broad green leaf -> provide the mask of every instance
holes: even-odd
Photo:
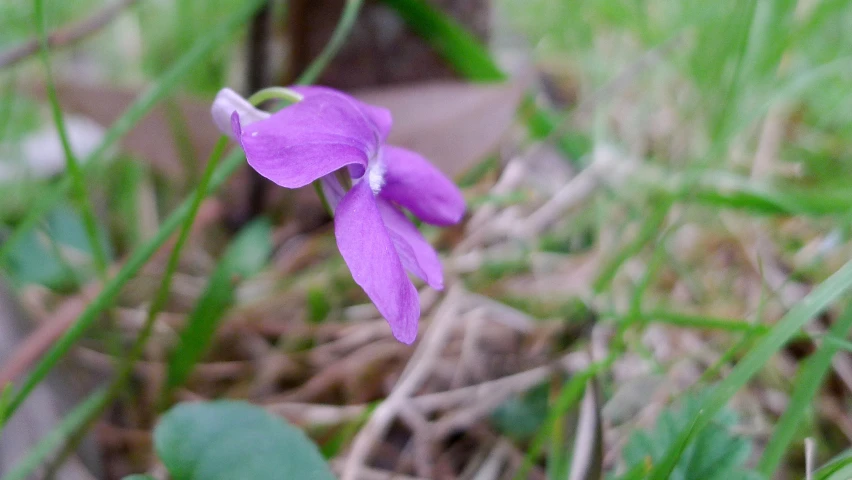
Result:
[[[281,479],[318,480],[335,479],[317,448],[305,434],[282,419],[248,403],[235,401],[216,401],[208,403],[182,404],[174,408],[163,417],[154,432],[155,450],[174,480],[228,480]]]

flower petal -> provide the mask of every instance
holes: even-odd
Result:
[[[443,276],[441,263],[436,252],[417,229],[402,212],[383,199],[377,199],[377,204],[386,228],[395,247],[404,268],[425,281],[428,285],[437,290],[443,290]]]
[[[355,178],[363,175],[370,159],[376,155],[380,144],[379,136],[373,123],[354,105],[340,94],[326,93],[316,93],[273,114],[269,118],[246,125],[241,123],[234,128],[250,165],[260,174],[281,186],[289,188],[300,187],[347,165]]]
[[[237,111],[241,125],[247,125],[268,118],[270,114],[256,108],[233,90],[228,88],[224,88],[218,92],[211,108],[211,114],[214,122],[220,131],[235,140],[235,135],[231,127],[231,118],[233,113]]]
[[[367,181],[360,181],[342,199],[335,213],[335,231],[338,247],[357,284],[361,286],[380,312],[389,323],[394,335],[399,341],[409,344],[413,342],[417,333],[417,324],[420,313],[420,306],[417,292],[404,270],[398,254],[384,224],[374,196]]]
[[[450,225],[458,223],[464,215],[465,207],[463,195],[456,185],[418,153],[402,148],[386,145],[382,149],[381,158],[385,165],[384,184],[380,193],[381,197],[395,202],[409,210],[423,221],[436,225]]]
[[[392,117],[390,111],[385,108],[368,104],[361,101],[342,92],[327,87],[319,86],[294,86],[289,88],[307,97],[319,94],[332,94],[341,96],[348,100],[366,115],[375,126],[380,135],[381,142],[385,142],[392,126]]]

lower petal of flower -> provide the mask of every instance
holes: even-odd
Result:
[[[394,335],[399,341],[409,344],[413,342],[417,333],[417,325],[420,314],[419,298],[417,292],[405,271],[393,241],[385,225],[375,198],[368,182],[359,182],[342,198],[335,212],[335,231],[338,247],[357,284],[361,286],[380,312],[389,323]]]
[[[405,215],[385,200],[378,198],[377,202],[382,218],[399,255],[405,269],[424,280],[429,286],[437,290],[443,289],[443,275],[441,263],[436,252],[425,239],[416,227]]]

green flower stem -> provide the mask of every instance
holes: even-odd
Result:
[[[44,16],[43,0],[34,0],[34,20],[40,47],[40,58],[46,71],[46,88],[54,122],[58,132],[66,161],[66,167],[71,180],[74,200],[81,212],[85,230],[90,245],[92,249],[95,266],[101,280],[105,280],[107,275],[107,257],[105,249],[98,234],[97,223],[91,201],[88,195],[85,180],[78,161],[72,149],[56,91],[49,52],[49,48]]]
[[[344,9],[330,40],[322,51],[297,80],[296,84],[303,85],[315,83],[321,74],[340,49],[352,28],[363,3],[363,0],[347,0]]]
[[[246,100],[253,105],[258,106],[268,100],[283,100],[291,104],[302,100],[303,96],[288,88],[284,87],[269,87],[258,91],[253,94]]]

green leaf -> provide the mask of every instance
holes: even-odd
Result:
[[[211,276],[209,282],[190,315],[185,328],[181,333],[178,345],[172,353],[168,366],[167,383],[167,392],[184,383],[195,365],[207,351],[217,328],[234,300],[234,282],[254,275],[265,265],[272,251],[271,224],[267,219],[258,219],[244,228],[229,247]]]
[[[429,42],[436,51],[440,54],[463,76],[469,80],[486,82],[504,80],[505,76],[478,39],[471,34],[460,24],[427,2],[420,0],[384,0],[385,4],[395,9],[398,13],[415,32]]]
[[[335,479],[317,448],[303,432],[259,407],[236,401],[217,401],[206,403],[181,404],[163,416],[154,433],[155,450],[174,480],[202,480],[281,479],[320,480]]]
[[[94,270],[93,259],[93,250],[82,217],[69,206],[60,206],[51,211],[45,219],[44,228],[24,233],[23,241],[16,244],[10,252],[7,264],[9,271],[15,280],[21,283],[36,283],[57,289],[72,285],[81,277],[85,277]],[[109,259],[112,255],[105,230],[98,224],[97,233],[101,245],[106,246],[106,254]]]
[[[546,382],[521,395],[511,398],[498,407],[491,415],[491,421],[500,432],[516,440],[527,440],[534,436],[541,428],[547,417],[549,409],[548,401],[550,386]]]
[[[712,424],[702,431],[684,449],[679,461],[672,471],[669,478],[676,478],[684,480],[740,479],[761,478],[743,469],[743,465],[748,458],[752,447],[750,440],[732,435],[730,431],[736,424],[736,417],[731,410],[722,410],[716,416]],[[674,448],[678,432],[691,427],[694,418],[701,406],[701,399],[696,395],[684,397],[676,408],[669,408],[661,413],[653,430],[649,431],[637,431],[631,434],[622,452],[622,458],[628,474],[621,479],[628,478],[636,471],[648,471],[646,466],[661,459],[669,448]]]
[[[122,479],[123,480],[156,480],[152,476],[145,474],[135,474],[133,475],[127,476]]]

